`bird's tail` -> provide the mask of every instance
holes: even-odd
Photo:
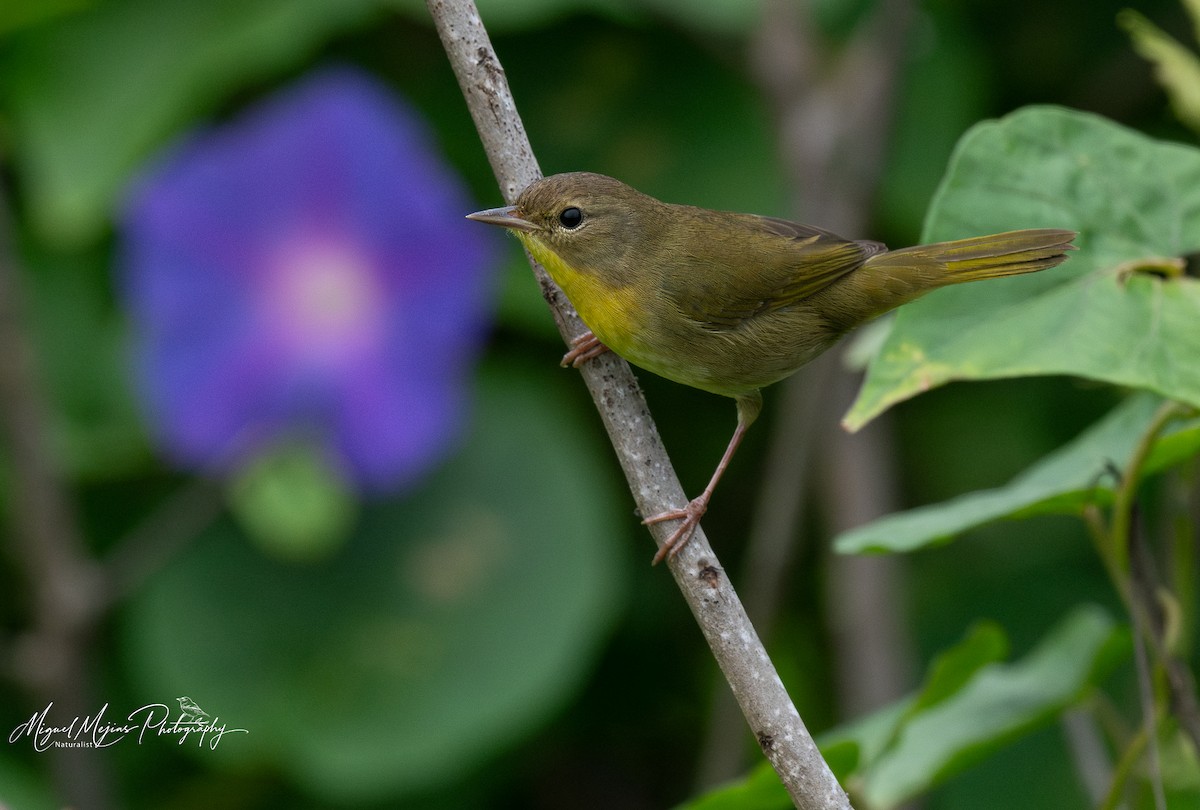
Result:
[[[920,280],[930,287],[1034,272],[1056,266],[1066,259],[1066,252],[1073,249],[1072,241],[1078,235],[1073,231],[1054,229],[1028,229],[899,249],[872,257],[867,263],[873,267],[915,270],[925,277]]]
[[[870,257],[859,272],[848,276],[866,289],[874,288],[879,292],[873,298],[880,306],[867,317],[872,317],[916,298],[928,291],[947,285],[1034,272],[1054,267],[1063,262],[1074,247],[1071,243],[1077,235],[1074,231],[1054,229],[1027,229],[899,249]]]

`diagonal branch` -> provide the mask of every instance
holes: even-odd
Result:
[[[6,189],[0,187],[0,436],[11,475],[5,491],[11,540],[9,551],[23,576],[30,612],[28,631],[13,640],[11,651],[5,650],[13,677],[64,717],[83,716],[92,708],[92,671],[90,653],[103,586],[102,572],[88,553],[85,538],[49,444],[48,408],[28,327],[14,227],[10,215]],[[52,748],[51,770],[62,795],[73,805],[98,809],[112,805],[109,773],[93,750]]]
[[[760,746],[782,780],[796,806],[808,810],[850,808],[849,801],[814,744],[702,530],[697,530],[693,538],[668,564]],[[472,0],[426,0],[506,201],[511,203],[522,189],[541,175],[498,60]],[[640,514],[658,514],[687,501],[670,463],[636,381],[627,364],[609,352],[584,364],[582,374],[614,447]],[[586,330],[562,293],[532,258],[530,264],[567,343]],[[655,525],[649,529],[659,547],[670,534],[669,526]]]

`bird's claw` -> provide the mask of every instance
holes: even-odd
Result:
[[[689,502],[685,507],[667,511],[642,520],[643,526],[671,520],[683,521],[659,548],[652,560],[652,565],[656,565],[664,559],[673,558],[684,548],[691,539],[703,515],[707,511],[708,498],[701,496]]]
[[[571,342],[572,347],[563,357],[560,363],[562,367],[573,367],[578,368],[586,362],[608,351],[608,347],[599,340],[593,333],[589,331],[575,338]]]

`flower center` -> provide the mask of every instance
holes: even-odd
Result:
[[[301,356],[316,361],[329,360],[355,354],[379,340],[382,323],[379,283],[370,260],[351,246],[334,242],[307,241],[289,246],[279,258],[270,295],[277,324],[286,342]]]

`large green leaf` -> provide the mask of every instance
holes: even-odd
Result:
[[[1109,617],[1097,608],[1080,608],[1066,618],[1020,661],[1011,664],[993,663],[981,668],[955,693],[908,717],[899,729],[893,744],[866,769],[862,790],[870,807],[886,810],[920,794],[1034,728],[1052,719],[1080,698],[1083,693],[1113,662],[1114,645],[1122,638]]]
[[[45,238],[74,244],[99,235],[128,173],[153,149],[196,114],[210,110],[236,90],[275,75],[300,62],[326,38],[362,20],[380,0],[190,0],[182,3],[153,0],[110,0],[56,23],[23,32],[12,41],[1,88],[9,111],[14,155],[35,224]]]
[[[328,801],[383,800],[459,775],[557,710],[587,672],[621,594],[617,557],[613,482],[600,473],[602,452],[581,437],[588,433],[544,380],[505,365],[486,374],[476,407],[477,424],[458,454],[404,500],[365,506],[360,528],[336,557],[322,564],[288,564],[262,555],[228,523],[208,532],[136,597],[124,617],[129,663],[149,703],[187,694],[211,714],[250,733],[224,739],[216,750],[198,749],[197,755],[238,763],[268,762]]]
[[[1186,277],[1165,278],[1136,271],[1141,264],[1200,251],[1200,149],[1154,140],[1093,115],[1049,107],[1033,107],[975,127],[961,140],[927,218],[925,241],[938,241],[1025,227],[1059,227],[1079,230],[1078,251],[1062,266],[1048,272],[946,288],[900,309],[884,346],[869,367],[866,382],[844,423],[853,430],[894,404],[947,381],[1055,374],[1075,375],[1148,390],[1200,406],[1200,281]]]
[[[930,709],[960,692],[982,668],[1002,660],[1008,652],[1008,641],[1002,629],[994,622],[980,622],[971,628],[964,640],[936,657],[929,667],[924,684],[905,714],[905,719]]]
[[[1084,606],[1066,617],[1022,660],[1007,665],[1001,661],[1009,643],[999,627],[991,623],[978,623],[960,643],[940,654],[931,665],[921,690],[869,715],[819,736],[820,748],[841,783],[873,809],[886,810],[932,788],[950,776],[1059,714],[1108,671],[1118,654],[1123,654],[1122,635],[1103,610]],[[760,766],[742,781],[717,789],[683,806],[687,810],[738,810],[745,807],[778,810],[792,806],[786,793],[770,767]]]
[[[893,514],[840,535],[834,545],[842,553],[880,552],[905,552],[954,537],[963,532],[995,520],[1046,514],[1078,513],[1085,505],[1109,501],[1116,481],[1104,473],[1110,464],[1122,469],[1162,401],[1150,394],[1134,395],[1071,442],[1036,463],[1001,488],[970,493],[948,501]],[[1193,419],[1170,426],[1148,459],[1143,471],[1149,474],[1183,460],[1200,450],[1200,420]]]

